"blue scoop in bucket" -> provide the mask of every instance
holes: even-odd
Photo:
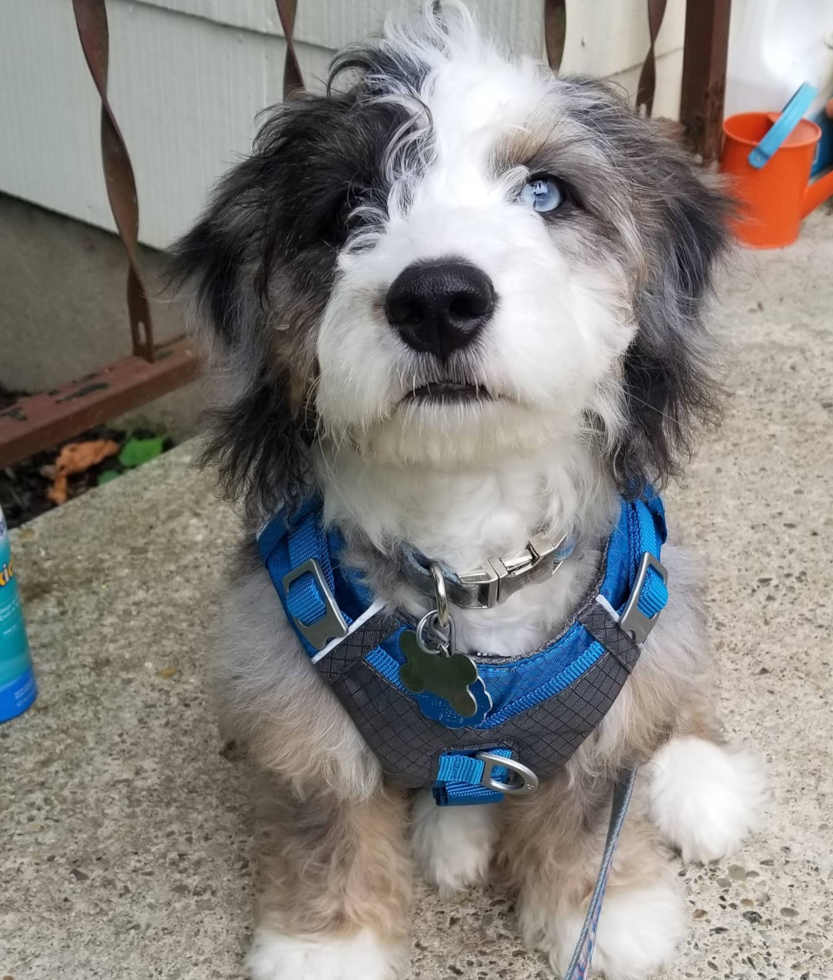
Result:
[[[763,168],[777,151],[800,121],[818,94],[818,90],[810,84],[805,81],[790,99],[772,126],[756,146],[750,151],[748,159],[751,166],[757,169]]]

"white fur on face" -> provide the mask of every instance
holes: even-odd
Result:
[[[420,94],[430,120],[423,151],[410,158],[416,169],[399,171],[392,151],[393,180],[385,223],[359,235],[340,255],[337,281],[322,321],[317,347],[320,375],[315,405],[324,431],[337,442],[348,440],[364,455],[386,460],[452,465],[492,459],[507,449],[535,449],[575,431],[585,410],[609,414],[601,388],[634,334],[624,277],[613,260],[592,256],[578,229],[551,223],[517,199],[529,172],[521,166],[496,174],[495,153],[504,142],[559,126],[557,82],[529,59],[511,64],[480,38],[464,10],[451,6],[441,49],[397,37],[397,50],[412,43],[415,58],[431,65]],[[407,347],[385,318],[384,299],[391,284],[410,264],[447,258],[467,261],[491,277],[497,299],[495,312],[476,345],[456,353],[445,367]],[[449,404],[402,402],[417,386],[442,378],[481,385],[492,398]]]

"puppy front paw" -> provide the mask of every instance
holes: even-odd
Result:
[[[350,937],[328,937],[290,936],[265,928],[259,928],[256,933],[248,961],[248,966],[252,980],[395,980],[405,960],[404,947],[384,945],[371,931],[365,929]]]
[[[413,847],[415,862],[420,873],[428,882],[436,886],[442,896],[447,897],[469,886],[483,882],[487,876],[498,833],[495,804],[477,806],[449,807],[438,807],[429,791],[417,796],[413,818]]]
[[[668,880],[661,880],[646,886],[612,886],[607,889],[598,925],[596,942],[591,963],[590,975],[602,975],[608,980],[643,980],[653,976],[669,963],[685,935],[686,925],[684,901],[676,884],[669,875]],[[548,953],[552,968],[561,976],[565,974],[581,932],[586,909],[562,910],[548,928],[545,941],[537,943]]]
[[[747,835],[756,829],[766,797],[766,778],[760,761],[751,753],[694,737],[672,738],[656,755],[651,764],[650,815],[663,840],[680,851],[685,862],[707,863],[724,858],[736,850]]]

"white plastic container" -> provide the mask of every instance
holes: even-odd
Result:
[[[724,116],[750,111],[779,111],[804,81],[808,82],[820,92],[805,116],[822,127],[822,136],[813,170],[814,174],[833,163],[833,124],[824,113],[825,104],[833,95],[833,0],[733,0]]]

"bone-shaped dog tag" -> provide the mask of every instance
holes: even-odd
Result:
[[[447,701],[455,712],[465,718],[472,718],[478,711],[478,703],[469,687],[479,680],[476,664],[470,657],[460,654],[445,656],[428,654],[419,647],[415,631],[407,630],[399,637],[400,648],[406,660],[400,669],[400,679],[406,688],[414,694],[420,694],[427,691]]]

